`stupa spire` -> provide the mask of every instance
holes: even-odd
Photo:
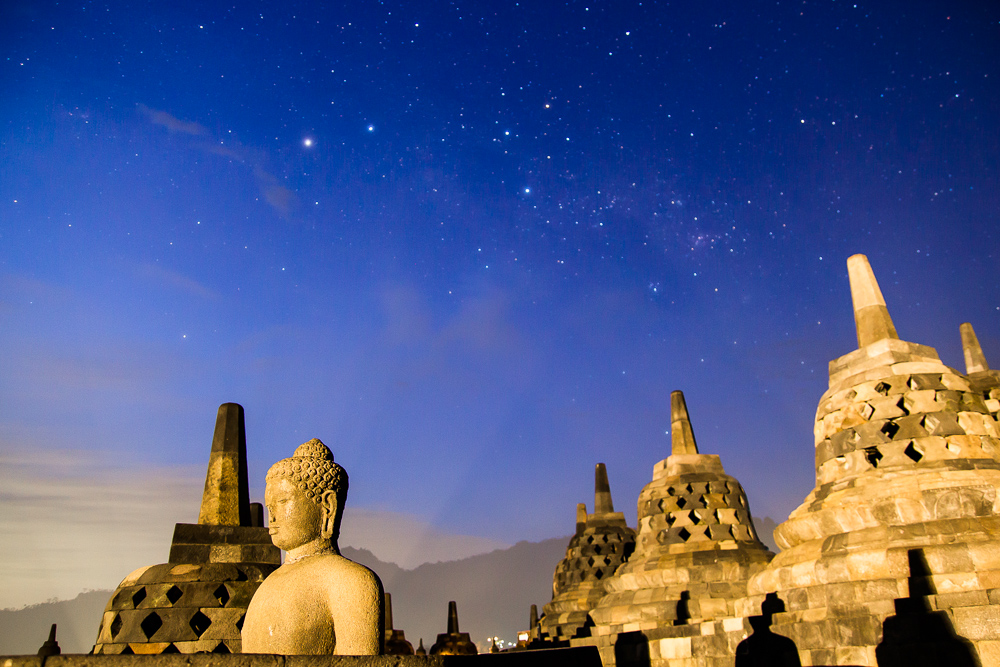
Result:
[[[614,512],[613,504],[607,474],[605,463],[597,463],[595,470],[595,514],[605,514]]]
[[[962,323],[960,327],[961,336],[966,368],[966,373],[969,374],[990,370],[977,337],[971,323]]]
[[[204,491],[198,520],[199,524],[241,526],[251,526],[244,412],[243,407],[235,403],[225,403],[219,407],[210,455]]]
[[[671,427],[672,455],[685,454],[699,454],[683,393],[679,390],[671,392]]]
[[[867,257],[862,254],[856,254],[848,258],[847,263],[859,349],[881,340],[899,338],[888,311],[882,294]]]

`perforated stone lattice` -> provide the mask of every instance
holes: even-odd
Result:
[[[866,470],[936,464],[940,461],[959,458],[991,459],[997,456],[995,441],[1000,431],[988,404],[990,391],[975,391],[965,377],[947,373],[923,373],[896,376],[864,382],[830,396],[820,403],[815,426],[817,479],[822,483],[862,473]]]
[[[184,652],[234,652],[241,648],[240,635],[247,605],[264,575],[262,569],[253,565],[213,564],[197,566],[180,566],[168,564],[149,568],[132,586],[122,586],[110,602],[105,612],[95,649],[98,654]],[[139,643],[145,646],[139,651]]]
[[[596,533],[591,528],[572,543],[568,550],[567,557],[558,565],[555,575],[555,589],[561,590],[588,580],[599,581],[613,573],[628,557],[634,548],[634,534],[620,530]]]
[[[664,496],[647,500],[643,505],[640,515],[640,523],[646,522],[653,533],[657,542],[664,545],[702,540],[717,540],[756,541],[745,495],[738,482],[717,480],[667,486]]]

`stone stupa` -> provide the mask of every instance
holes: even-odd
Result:
[[[234,402],[219,407],[198,524],[176,523],[168,563],[141,568],[131,573],[122,581],[106,606],[94,650],[94,654],[221,653],[239,653],[242,647],[241,628],[251,598],[263,579],[280,565],[280,552],[263,526],[262,507],[249,503],[244,416],[243,408]]]
[[[447,625],[447,633],[437,634],[437,639],[429,651],[429,655],[478,655],[478,649],[471,639],[469,634],[460,632],[458,620],[457,605],[455,601],[450,601],[449,605]]]
[[[385,592],[384,650],[384,654],[389,655],[414,655],[414,649],[412,645],[405,637],[404,631],[400,630],[394,628],[393,621],[392,605],[391,594]]]
[[[718,455],[699,454],[683,394],[678,390],[671,393],[672,454],[654,466],[653,480],[643,488],[638,500],[638,534],[635,552],[604,585],[607,593],[590,613],[595,625],[591,630],[592,640],[573,641],[573,645],[596,642],[606,666],[635,660],[652,665],[668,665],[673,658],[691,657],[693,651],[702,653],[704,660],[696,664],[732,664],[733,647],[720,627],[717,633],[712,621],[731,618],[739,629],[743,626],[735,611],[735,601],[745,596],[747,579],[764,568],[774,555],[760,542],[754,528],[746,495],[739,481],[725,473]]]
[[[774,616],[773,631],[794,640],[804,665],[889,665],[885,647],[880,662],[875,653],[885,631],[898,640],[898,620],[906,609],[911,618],[916,598],[929,615],[924,627],[944,627],[973,643],[984,665],[1000,664],[1000,453],[997,423],[969,378],[943,364],[933,348],[900,340],[866,256],[856,255],[847,260],[859,349],[830,362],[829,388],[819,401],[815,423],[816,487],[775,531],[776,543],[783,549],[763,572],[756,574],[747,585],[750,596],[741,605],[742,616],[758,615],[764,595],[776,593],[787,610]],[[920,596],[912,590],[912,581],[924,581]],[[922,564],[914,575],[912,563]],[[974,363],[969,372],[981,372]]]
[[[1000,371],[990,369],[972,325],[968,323],[963,323],[960,328],[967,377],[973,390],[981,394],[988,410],[995,419],[1000,419]]]
[[[532,639],[552,645],[566,642],[573,637],[584,636],[589,633],[588,613],[605,594],[604,583],[629,557],[635,548],[635,531],[627,526],[623,513],[614,511],[605,463],[597,463],[595,470],[595,491],[594,512],[588,515],[584,504],[577,505],[576,531],[569,544],[564,558],[557,566],[553,580],[553,599],[543,607],[543,615],[537,624],[532,624]]]

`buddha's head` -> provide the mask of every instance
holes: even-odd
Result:
[[[273,543],[287,552],[321,538],[336,545],[348,489],[348,476],[345,470],[335,462],[331,451],[319,439],[313,439],[297,447],[292,457],[277,462],[269,470],[266,477],[265,504],[267,508],[269,529]]]

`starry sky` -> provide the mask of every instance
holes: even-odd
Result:
[[[996,3],[795,1],[345,2],[66,2],[10,0],[0,4],[0,519],[0,606],[14,606],[116,585],[131,569],[165,561],[173,522],[195,521],[217,406],[231,400],[245,406],[252,494],[259,501],[267,467],[310,438],[321,437],[352,476],[343,540],[406,566],[572,533],[576,502],[593,503],[593,465],[606,461],[616,505],[634,526],[636,496],[669,450],[669,391],[684,390],[702,453],[715,453],[746,488],[754,515],[783,520],[814,484],[812,421],[831,360],[856,348],[845,262],[849,254],[867,253],[902,338],[936,347],[946,364],[963,369],[958,324],[973,322],[989,361],[1000,367],[1000,283],[997,279],[1000,130],[1000,7]]]

